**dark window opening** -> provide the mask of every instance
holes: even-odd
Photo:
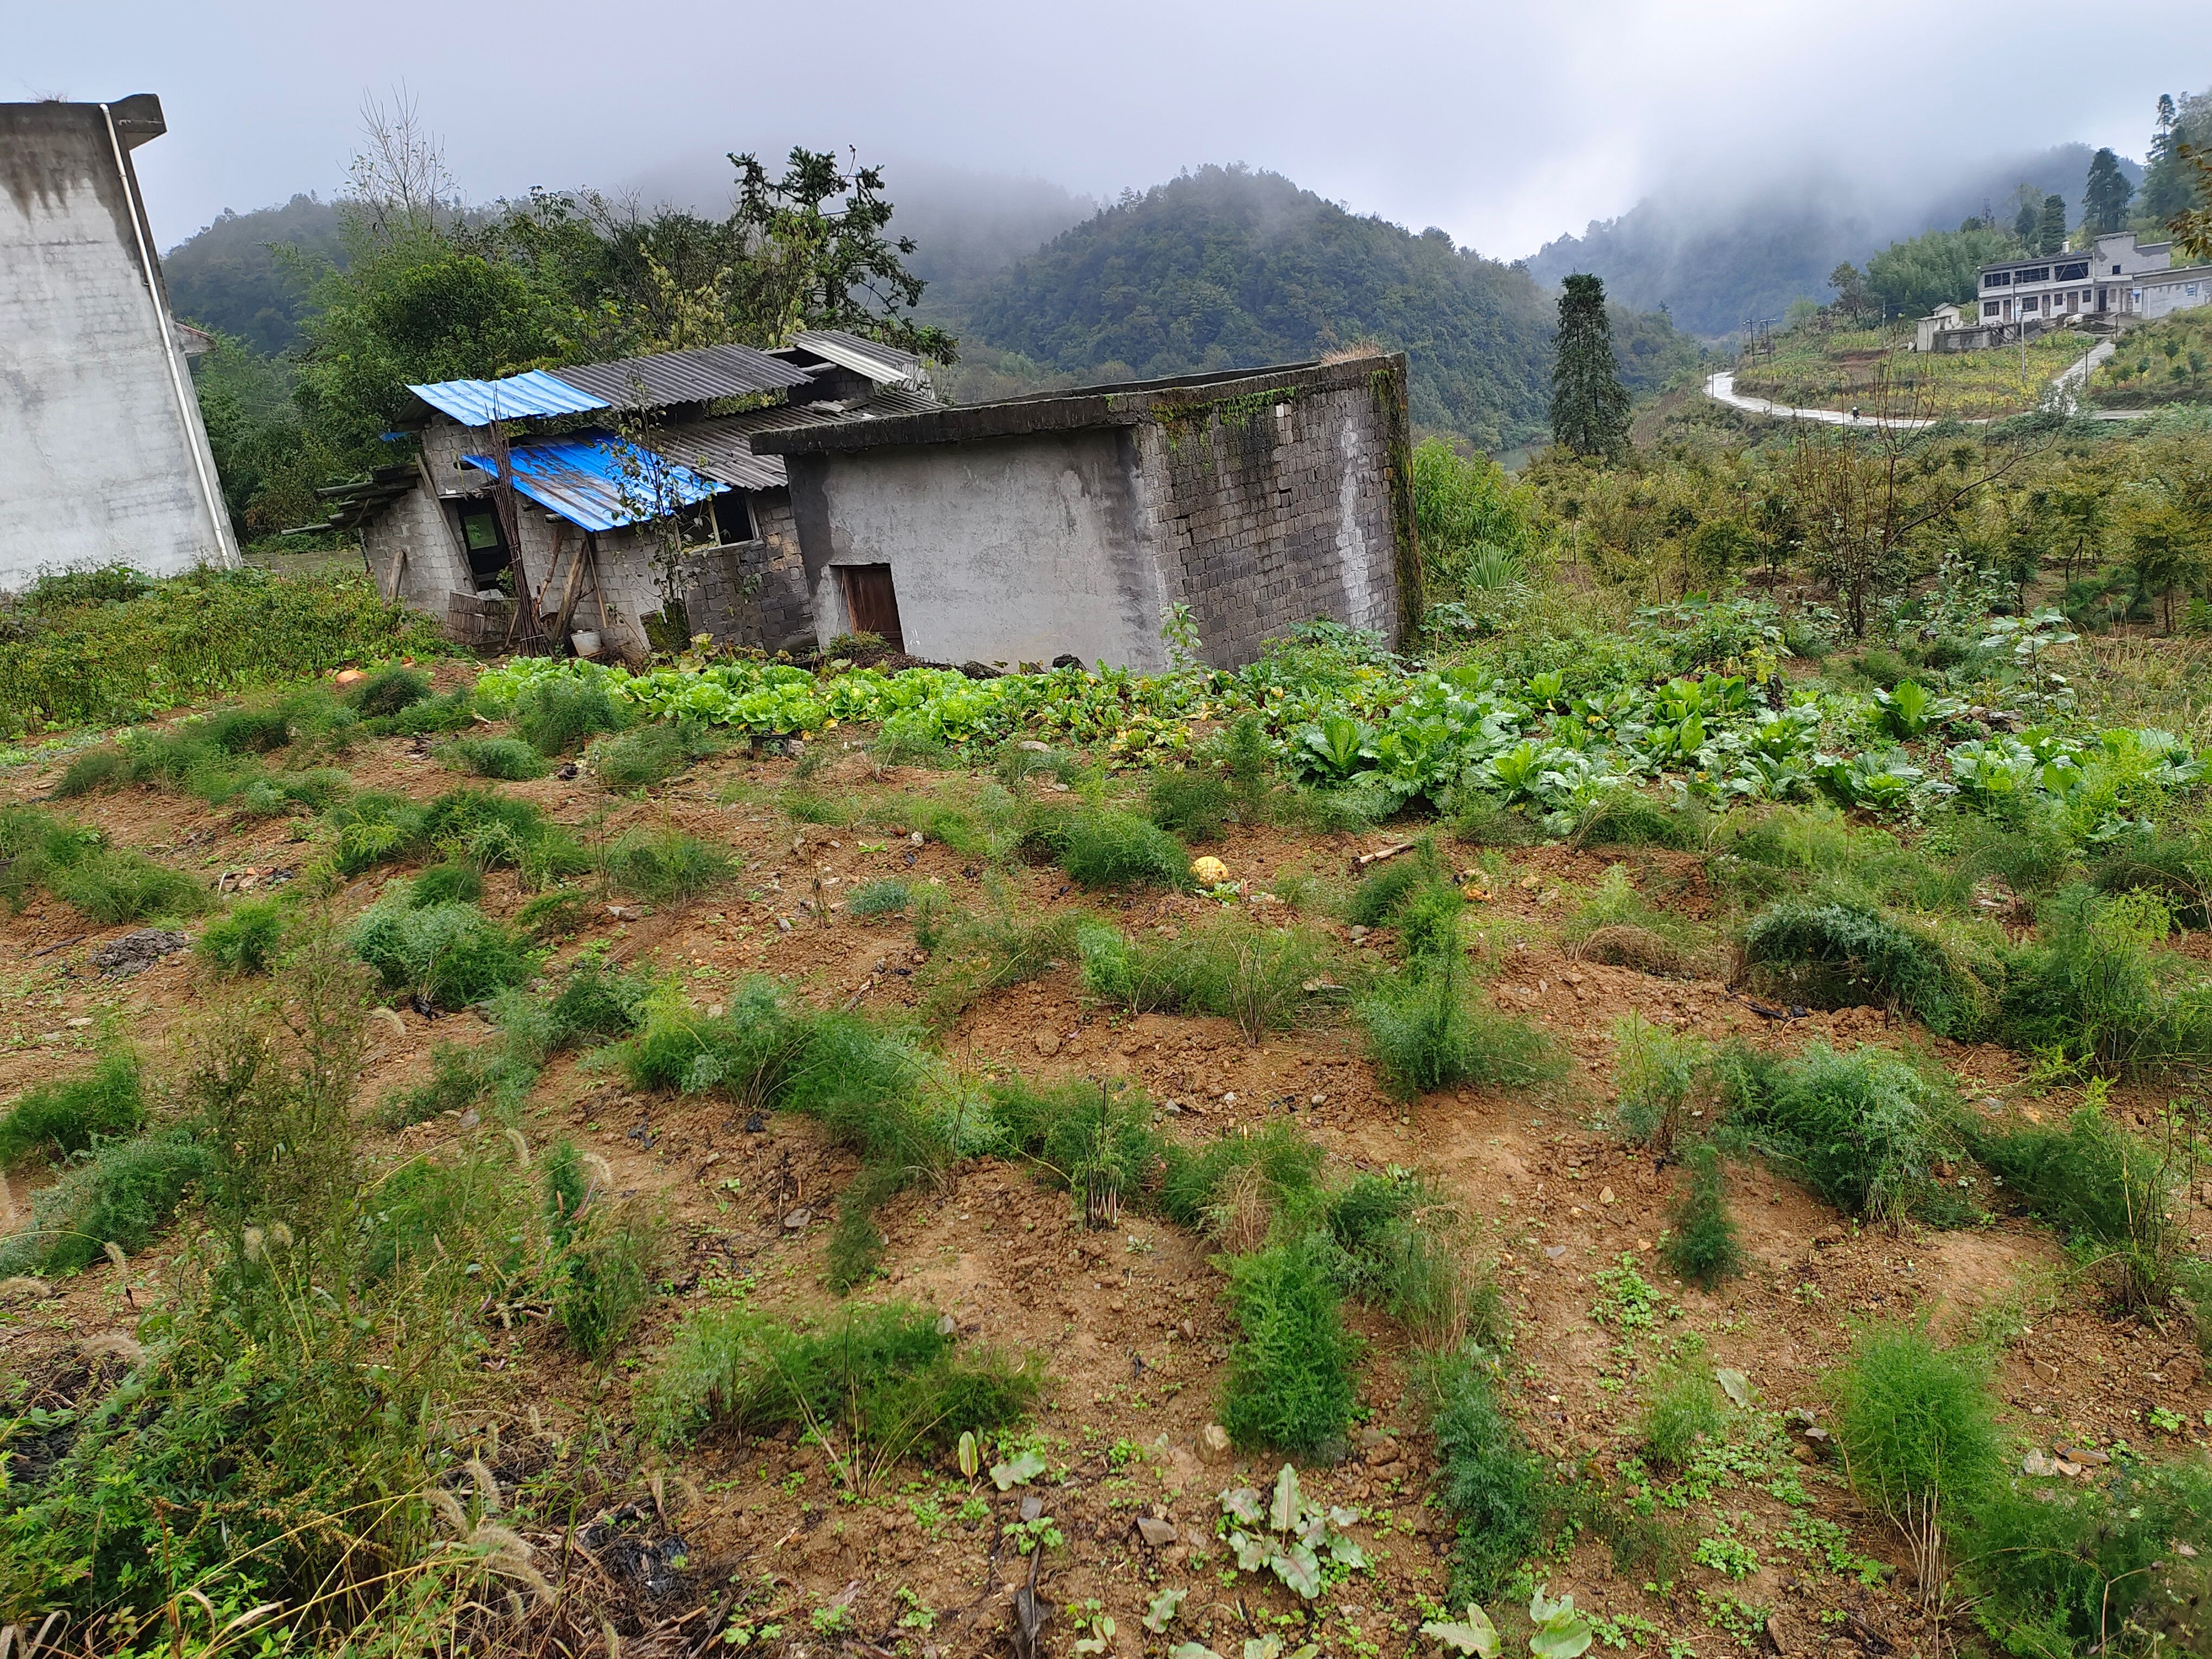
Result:
[[[754,541],[757,536],[747,495],[744,491],[732,489],[716,495],[713,501],[713,517],[719,540],[724,544]]]
[[[888,564],[835,566],[848,615],[848,631],[876,635],[894,650],[905,650],[890,568]]]
[[[460,501],[458,507],[461,538],[477,589],[504,586],[501,580],[511,565],[511,557],[495,506],[488,499]]]
[[[2087,263],[2075,263],[2057,267],[2056,272],[2057,279],[2062,281],[2075,281],[2085,278],[2087,273]]]
[[[2011,274],[2007,271],[1996,271],[1984,274],[1983,281],[1985,287],[2006,286],[2010,284],[2012,280]]]

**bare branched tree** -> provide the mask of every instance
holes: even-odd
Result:
[[[403,83],[392,89],[390,103],[365,92],[360,109],[363,146],[352,159],[345,200],[369,231],[382,236],[399,236],[434,229],[457,211],[459,188],[445,160],[440,141],[421,119],[418,99]]]

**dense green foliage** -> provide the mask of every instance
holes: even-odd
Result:
[[[1221,1422],[1237,1444],[1248,1448],[1273,1447],[1299,1457],[1323,1455],[1342,1445],[1354,1398],[1354,1370],[1360,1346],[1343,1328],[1338,1296],[1316,1242],[1308,1237],[1235,1258],[1229,1263],[1230,1294],[1243,1330],[1231,1353],[1220,1407]]]
[[[1577,457],[1618,460],[1626,453],[1631,400],[1615,365],[1601,279],[1586,273],[1566,276],[1559,304],[1559,325],[1555,340],[1549,423],[1554,444]]]
[[[131,1135],[142,1125],[145,1113],[138,1062],[131,1054],[118,1050],[79,1075],[34,1086],[17,1096],[0,1118],[0,1166],[11,1165],[35,1151],[58,1155],[83,1151],[100,1141]]]
[[[1418,425],[1457,433],[1485,448],[1504,447],[1534,436],[1545,420],[1551,322],[1545,295],[1518,270],[1459,248],[1439,229],[1416,234],[1378,219],[1355,216],[1275,174],[1207,166],[1104,210],[1002,274],[975,301],[967,318],[970,336],[1053,371],[1093,380],[1159,377],[1305,359],[1364,342],[1412,354],[1411,410]],[[1660,319],[1617,317],[1623,377],[1637,390],[1653,390],[1695,360],[1694,349]]]

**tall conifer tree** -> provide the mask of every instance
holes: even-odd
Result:
[[[1551,419],[1554,441],[1579,456],[1616,459],[1626,450],[1631,398],[1622,383],[1613,353],[1602,281],[1595,275],[1575,274],[1565,278],[1556,340]]]

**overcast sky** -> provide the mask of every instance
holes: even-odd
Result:
[[[241,211],[338,185],[357,141],[362,96],[407,83],[468,195],[483,200],[541,185],[620,187],[684,173],[728,150],[856,145],[870,157],[898,160],[1045,178],[1093,197],[1160,182],[1187,165],[1239,161],[1278,171],[1331,198],[1509,258],[1666,187],[1726,192],[1812,158],[1837,176],[1893,177],[2077,139],[2141,156],[2156,94],[2212,85],[2212,4],[2160,8],[2117,49],[2079,3],[1960,4],[1944,0],[1717,0],[1706,4],[1466,1],[1333,5],[1144,0],[1087,4],[678,0],[629,6],[597,0],[329,5],[307,0],[0,0],[0,97],[100,100],[149,89],[162,97],[170,132],[137,155],[159,240],[166,248],[228,206]]]

